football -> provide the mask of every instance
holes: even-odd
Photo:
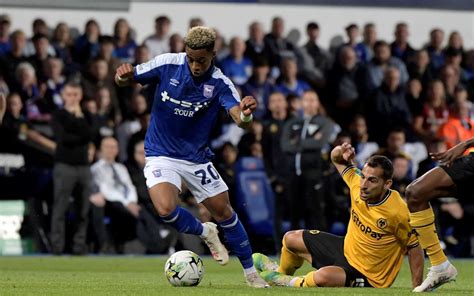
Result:
[[[170,256],[166,262],[164,271],[167,279],[172,286],[197,286],[203,278],[204,272],[204,267],[202,259],[195,253],[191,251],[187,250],[183,250],[175,253]]]

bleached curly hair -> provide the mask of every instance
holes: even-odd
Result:
[[[186,46],[194,50],[202,49],[206,49],[208,51],[213,51],[216,38],[216,32],[211,28],[202,26],[198,26],[190,29],[184,40]]]

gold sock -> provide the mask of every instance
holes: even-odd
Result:
[[[288,275],[294,275],[295,271],[299,268],[301,267],[304,262],[304,259],[298,256],[287,248],[286,246],[285,239],[283,239],[282,243],[283,245],[281,250],[280,263],[278,270],[278,272]]]
[[[314,273],[317,271],[312,271],[310,272],[304,276],[295,278],[295,279],[291,284],[292,287],[306,287],[304,288],[311,287],[317,287],[317,285],[315,281],[314,280]]]
[[[417,233],[418,234],[417,238],[422,248],[426,250],[426,253],[430,261],[432,266],[441,264],[447,260],[447,258],[443,252],[438,238],[434,222],[435,220],[434,213],[431,207],[428,209],[413,213],[410,213],[410,224]]]
[[[304,287],[317,287],[317,284],[314,279],[314,273],[317,271],[310,271],[304,278],[303,288]]]

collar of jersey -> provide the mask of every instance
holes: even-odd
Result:
[[[388,199],[391,194],[391,189],[388,189],[386,193],[385,194],[384,198],[380,201],[376,203],[371,203],[367,202],[367,205],[370,206],[378,206],[382,204],[387,200],[388,200]]]

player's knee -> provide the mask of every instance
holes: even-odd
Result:
[[[229,219],[232,218],[234,212],[232,208],[229,206],[219,206],[211,209],[211,211],[210,211],[212,216],[217,222],[221,222]]]
[[[169,215],[176,209],[176,205],[172,205],[171,204],[167,205],[159,205],[155,206],[156,209],[160,217],[165,217]]]
[[[328,287],[332,286],[331,283],[331,279],[330,275],[327,271],[323,270],[318,270],[317,272],[313,273],[314,280],[317,286],[322,287]]]
[[[416,205],[422,201],[423,197],[421,193],[420,186],[416,183],[411,183],[411,184],[407,186],[405,194],[406,200],[407,198],[407,203],[409,207],[412,205]]]
[[[296,252],[300,243],[302,236],[301,230],[292,230],[294,231],[289,231],[286,233],[285,234],[283,238],[283,244],[287,249],[291,251]]]

